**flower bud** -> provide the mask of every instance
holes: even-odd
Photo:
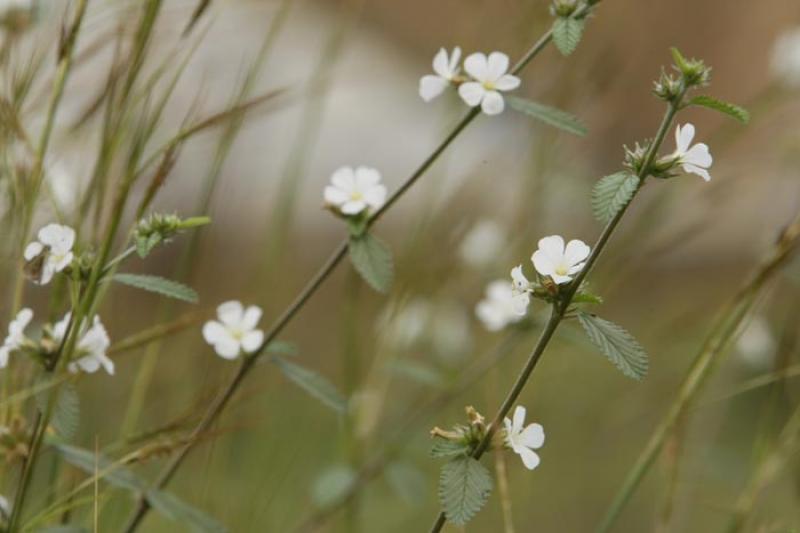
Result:
[[[710,67],[707,67],[702,60],[692,59],[685,58],[676,48],[672,48],[672,52],[676,70],[681,73],[684,84],[688,88],[707,85],[710,79]]]
[[[576,10],[578,6],[578,0],[553,0],[551,7],[551,13],[555,16],[559,17],[564,18],[571,16]]]
[[[675,102],[680,97],[682,90],[680,80],[662,71],[662,72],[659,78],[654,84],[653,92],[659,98],[668,102]]]

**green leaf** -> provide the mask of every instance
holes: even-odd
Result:
[[[429,386],[438,386],[442,385],[443,381],[441,374],[434,368],[424,363],[410,359],[404,358],[391,361],[387,367],[392,372],[396,374],[407,378],[417,383]]]
[[[394,269],[391,251],[378,239],[368,233],[356,237],[352,235],[349,241],[349,255],[355,269],[370,286],[379,292],[385,293],[389,291],[392,283]]]
[[[679,70],[684,71],[688,68],[688,62],[679,50],[675,47],[671,47],[670,50],[675,64]]]
[[[191,303],[197,303],[198,299],[198,295],[195,290],[185,285],[175,281],[156,276],[125,273],[119,273],[114,275],[112,280],[133,287]]]
[[[578,318],[588,336],[595,346],[620,370],[628,377],[639,380],[647,374],[648,368],[648,357],[644,349],[629,333],[619,326],[611,322],[585,312],[578,312]]]
[[[165,492],[152,489],[145,493],[146,498],[152,507],[163,515],[169,518],[192,531],[204,533],[223,533],[227,531],[227,528],[208,515],[194,507],[189,505],[173,495]]]
[[[331,382],[322,376],[306,368],[291,362],[281,357],[274,357],[273,361],[281,370],[288,379],[293,382],[313,397],[319,400],[325,405],[340,413],[344,413],[347,409],[347,401]]]
[[[54,406],[50,421],[50,425],[60,437],[67,441],[72,440],[78,430],[80,419],[80,406],[79,397],[75,388],[71,383],[66,383],[58,391],[58,397]],[[39,410],[43,412],[47,409],[48,397],[48,392],[45,391],[36,395],[36,400]],[[52,391],[55,393],[56,389]]]
[[[463,442],[459,442],[438,438],[434,442],[430,452],[430,455],[435,458],[447,458],[465,455],[467,455],[470,451],[469,445]]]
[[[96,471],[103,480],[116,487],[138,492],[146,489],[146,484],[130,470],[118,462],[114,462],[102,454],[95,456],[95,452],[59,443],[53,446],[65,461],[90,475],[94,475]]]
[[[553,107],[522,98],[509,95],[505,97],[511,108],[564,131],[579,136],[585,136],[588,130],[585,125],[576,117],[569,113]]]
[[[265,348],[266,352],[273,355],[288,356],[293,356],[297,355],[297,347],[292,343],[285,341],[276,340],[270,342]]]
[[[465,525],[485,504],[492,490],[492,481],[490,473],[482,464],[472,457],[465,456],[456,458],[444,465],[441,472],[439,486],[439,498],[447,520],[456,525]]]
[[[603,298],[597,295],[587,292],[579,291],[581,292],[576,293],[572,300],[572,303],[585,303],[599,305],[603,303]]]
[[[427,498],[428,485],[426,477],[422,474],[418,468],[406,463],[394,462],[387,467],[386,474],[386,478],[390,486],[399,497],[407,503],[414,506],[419,505],[425,502]]]
[[[554,22],[552,30],[553,41],[558,49],[564,56],[568,56],[574,52],[581,40],[585,24],[585,20],[568,17],[559,17]]]
[[[722,101],[710,96],[704,95],[698,95],[689,100],[688,105],[692,105],[699,106],[714,110],[729,116],[743,124],[747,124],[750,119],[750,115],[748,111],[742,107],[728,102]]]
[[[328,468],[316,479],[312,487],[312,499],[318,507],[323,508],[330,506],[341,499],[351,488],[356,480],[356,474],[354,470],[346,465],[337,465]]]
[[[631,173],[623,171],[612,174],[601,179],[596,183],[592,191],[592,206],[594,215],[598,221],[605,223],[609,221],[623,208],[628,204],[639,186],[639,178]]]

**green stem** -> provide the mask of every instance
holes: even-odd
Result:
[[[213,403],[187,440],[186,444],[169,463],[155,483],[155,487],[160,488],[167,484],[180,466],[201,435],[215,422],[245,378],[268,344],[277,337],[346,256],[348,249],[348,240],[344,239],[312,279],[266,333],[263,344],[257,351],[246,358],[233,378]],[[368,227],[372,226],[419,179],[460,134],[479,114],[480,110],[476,108],[469,111],[429,156],[389,198],[386,203],[368,220]],[[151,508],[146,499],[140,496],[137,506],[124,530],[129,533],[135,531]],[[551,39],[551,32],[549,31],[536,42],[514,68],[516,74],[540,52]]]
[[[597,529],[597,533],[605,533],[610,530],[618,516],[638,487],[682,415],[694,399],[750,310],[759,294],[766,284],[779,270],[795,250],[800,240],[800,216],[799,214],[783,233],[771,256],[764,262],[751,278],[736,294],[719,317],[690,368],[680,387],[674,400],[665,416],[656,428],[625,479],[603,520]]]

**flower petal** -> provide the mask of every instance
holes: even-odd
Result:
[[[449,71],[451,77],[457,73],[459,69],[459,64],[462,52],[460,46],[455,46],[450,56]]]
[[[681,166],[686,173],[692,173],[700,176],[707,182],[711,181],[711,177],[709,173],[706,169],[690,164],[685,164]]]
[[[26,261],[31,261],[40,254],[44,249],[44,245],[37,241],[33,241],[26,246],[23,256]]]
[[[539,249],[533,253],[531,259],[537,272],[543,276],[551,276],[555,271],[557,264],[545,251]]]
[[[49,246],[58,253],[63,253],[72,249],[75,238],[75,232],[72,228],[58,224],[49,224],[41,228],[38,234],[38,240],[43,244]]]
[[[568,275],[559,275],[554,273],[550,275],[550,276],[556,284],[563,284],[572,281],[572,277]]]
[[[564,252],[564,259],[571,267],[584,261],[589,255],[591,251],[590,247],[580,240],[576,239],[569,241]]]
[[[364,210],[367,206],[366,202],[359,200],[353,200],[345,203],[340,207],[341,213],[348,215],[354,215],[359,213]]]
[[[444,48],[440,48],[434,57],[432,64],[433,69],[435,73],[442,77],[446,79],[450,77],[450,73],[448,57],[447,52]]]
[[[263,331],[259,330],[254,330],[247,333],[242,337],[241,341],[241,345],[244,351],[248,353],[254,352],[261,347],[264,340],[264,335]]]
[[[464,102],[471,107],[475,107],[480,104],[486,93],[485,88],[480,83],[474,82],[465,82],[460,85],[457,91]]]
[[[676,139],[677,151],[681,153],[686,153],[690,146],[695,134],[695,128],[693,124],[687,123],[682,128],[679,124],[676,129]]]
[[[521,83],[520,79],[513,75],[507,74],[500,77],[494,84],[496,89],[502,91],[510,91],[515,89],[519,87]]]
[[[240,344],[234,338],[225,338],[217,341],[214,345],[214,349],[219,356],[230,360],[234,359],[240,354]]]
[[[364,199],[369,206],[376,210],[380,208],[385,202],[387,191],[386,187],[382,185],[375,185],[364,192],[363,195]]]
[[[338,206],[344,203],[349,199],[349,195],[344,191],[340,189],[333,186],[326,186],[324,190],[324,199],[326,203],[331,205]]]
[[[202,333],[204,340],[208,343],[213,345],[222,340],[229,337],[229,333],[225,326],[219,322],[215,321],[207,321],[202,328]]]
[[[515,409],[513,416],[513,427],[514,433],[518,433],[523,430],[526,414],[526,409],[524,406],[518,405]]]
[[[539,249],[543,251],[553,260],[557,262],[563,258],[565,247],[564,241],[562,237],[558,235],[550,235],[539,240],[538,245]]]
[[[464,69],[468,74],[477,80],[482,82],[487,80],[488,70],[488,58],[482,53],[478,52],[470,55],[464,60]]]
[[[504,53],[495,51],[490,54],[487,59],[488,75],[489,80],[496,82],[507,72],[509,65],[509,57]]]
[[[419,88],[419,95],[425,102],[429,102],[443,93],[450,84],[450,82],[441,77],[433,75],[425,75],[420,79]]]
[[[713,163],[713,159],[709,151],[709,147],[703,143],[698,143],[691,147],[684,155],[681,159],[684,163],[695,165],[704,168],[709,168]]]
[[[534,423],[527,426],[519,435],[518,442],[529,448],[537,449],[544,445],[545,437],[543,428],[540,424]]]
[[[368,167],[360,166],[355,169],[355,181],[356,189],[362,192],[366,191],[369,188],[378,184],[381,180],[381,176],[378,170]]]
[[[221,303],[217,308],[217,313],[219,321],[225,325],[235,327],[239,325],[244,311],[241,302],[234,300]]]
[[[336,170],[331,176],[331,184],[347,193],[349,193],[353,191],[355,187],[355,175],[353,169],[347,165]]]
[[[514,451],[519,454],[525,466],[529,470],[533,470],[539,465],[540,461],[538,454],[526,447],[522,446],[514,448]]]
[[[251,330],[255,328],[258,324],[262,316],[263,310],[258,306],[253,305],[247,307],[243,315],[241,322],[241,327],[246,330]]]
[[[482,101],[481,106],[483,112],[488,115],[496,115],[501,113],[504,109],[504,100],[501,94],[497,91],[487,91]]]

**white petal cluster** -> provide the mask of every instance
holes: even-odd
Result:
[[[110,340],[105,328],[102,323],[99,316],[95,315],[90,327],[80,333],[80,337],[76,344],[75,352],[76,356],[68,365],[68,369],[72,374],[81,371],[88,373],[94,373],[102,368],[110,375],[114,374],[115,366],[112,360],[107,356],[106,352],[110,345]],[[71,313],[67,313],[61,320],[53,326],[53,340],[59,343],[63,342],[71,317]]]
[[[467,56],[463,64],[464,69],[469,78],[459,78],[460,69],[458,63],[462,52],[457,46],[449,56],[445,49],[440,49],[434,58],[433,65],[435,75],[426,75],[421,78],[419,86],[419,94],[424,101],[428,102],[442,94],[447,87],[458,85],[458,92],[463,101],[470,107],[480,106],[482,111],[488,115],[499,115],[505,108],[505,102],[502,92],[510,91],[518,88],[521,82],[519,78],[509,73],[509,57],[504,53],[495,51],[488,55],[478,52]]]
[[[543,276],[548,276],[557,284],[569,283],[577,273],[581,271],[591,251],[590,247],[582,241],[575,239],[565,245],[563,237],[556,235],[541,238],[538,244],[538,248],[533,254],[531,259],[537,272]]]
[[[343,215],[357,215],[365,211],[375,212],[386,202],[387,188],[381,184],[381,174],[375,169],[362,166],[354,168],[346,166],[338,169],[331,175],[331,184],[324,189],[324,200],[327,205],[336,209]]]
[[[264,339],[264,333],[256,327],[262,315],[262,310],[257,306],[250,306],[246,308],[238,301],[228,301],[218,306],[217,311],[217,320],[212,320],[205,323],[202,332],[204,338],[208,344],[212,345],[219,356],[228,359],[234,359],[243,353],[252,353],[260,347]]]
[[[28,244],[24,251],[24,259],[29,262],[36,260],[41,262],[41,271],[37,273],[36,282],[40,284],[48,284],[54,274],[63,270],[70,265],[74,257],[72,250],[75,240],[75,231],[70,227],[52,223],[41,228],[37,235],[37,239]]]
[[[33,317],[32,309],[24,308],[19,311],[15,317],[10,323],[8,327],[8,333],[3,344],[0,348],[0,368],[6,367],[8,363],[10,353],[21,348],[24,342],[27,340],[24,331]]]
[[[485,298],[476,305],[475,311],[478,318],[489,331],[498,331],[510,324],[522,320],[526,313],[530,298],[527,292],[523,293],[517,292],[514,286],[506,280],[497,280],[492,282],[487,286]]]
[[[702,143],[691,145],[695,135],[695,128],[690,122],[682,126],[678,125],[675,132],[676,142],[676,150],[673,156],[677,158],[678,162],[686,173],[692,173],[701,176],[706,182],[710,181],[711,177],[708,171],[712,165],[713,159],[706,144]]]
[[[773,76],[789,87],[793,88],[800,89],[800,27],[796,27],[778,37],[773,48],[770,66]]]
[[[545,438],[543,427],[539,424],[534,423],[525,426],[526,410],[524,406],[517,406],[513,415],[513,421],[506,417],[504,420],[505,436],[505,442],[514,452],[520,456],[526,468],[532,470],[538,466],[540,462],[539,456],[534,450],[541,448],[544,444]]]

